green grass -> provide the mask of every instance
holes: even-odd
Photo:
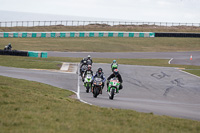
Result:
[[[10,56],[0,55],[0,65],[3,66],[14,67],[21,68],[25,68],[42,69],[60,69],[60,68],[62,64],[62,62],[60,61],[49,60],[48,58],[37,58],[31,57],[15,56]]]
[[[59,132],[57,133],[74,132],[88,133],[97,132],[106,132],[113,133],[120,132],[122,133],[127,132],[134,133],[132,132],[143,133],[145,132],[152,133],[160,132],[165,133],[189,133],[187,132],[200,133],[200,122],[191,120],[170,117],[166,116],[162,116],[154,115],[151,113],[141,113],[134,111],[130,110],[126,110],[107,108],[103,108],[95,106],[91,106],[80,102],[75,99],[70,98],[69,96],[74,94],[72,92],[47,85],[39,83],[5,77],[0,76],[0,132],[5,133],[11,132],[20,133],[26,132],[33,133],[40,133]]]
[[[87,37],[89,38],[0,38],[0,48],[3,49],[8,43],[12,43],[13,49],[17,50],[38,51],[63,51],[94,52],[151,52],[182,51],[198,51],[200,48],[200,38],[119,38],[121,37],[115,38],[111,37],[105,38],[107,37],[99,38],[91,38]]]

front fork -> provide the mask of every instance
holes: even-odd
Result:
[[[108,91],[109,93],[112,87],[108,86]],[[113,88],[116,89],[116,93],[120,92],[119,91],[119,88]]]

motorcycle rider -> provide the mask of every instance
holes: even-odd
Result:
[[[89,54],[87,58],[87,63],[88,65],[92,65],[93,62],[91,56]]]
[[[118,62],[117,64],[116,60],[113,60],[112,65],[111,63],[111,68],[112,72],[113,70],[118,68]]]
[[[80,63],[81,64],[80,69],[80,75],[82,75],[82,71],[83,73],[82,68],[84,65],[89,65],[87,63],[87,59],[85,58],[83,58]]]
[[[91,65],[88,65],[87,69],[84,73],[84,77],[83,75],[84,78],[82,80],[84,83],[84,80],[87,74],[91,74],[93,77],[93,71],[91,69]]]
[[[98,77],[102,79],[102,90],[104,88],[104,84],[106,80],[105,75],[104,77],[103,69],[102,68],[98,68],[97,72],[96,73],[93,77],[94,80],[97,76]],[[99,93],[102,94],[102,91]]]
[[[4,50],[12,50],[12,47],[10,42],[7,46],[5,46]]]
[[[121,90],[123,88],[122,83],[123,81],[121,75],[119,73],[118,69],[114,69],[113,73],[107,78],[107,89],[109,84],[111,78],[115,78],[114,77],[118,78],[118,79],[120,83],[119,90]],[[107,90],[107,91],[108,91],[109,90]]]

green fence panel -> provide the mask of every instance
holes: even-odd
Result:
[[[18,38],[18,33],[13,33],[13,37],[16,38]]]
[[[85,33],[79,33],[79,37],[85,37]]]
[[[123,37],[124,35],[124,33],[118,33],[118,37]]]
[[[129,33],[129,37],[134,37],[134,33]]]
[[[70,37],[75,37],[75,33],[74,32],[70,32]]]
[[[90,32],[89,35],[89,37],[94,37],[94,33],[92,32]]]
[[[99,33],[99,37],[103,37],[104,35],[104,33]]]
[[[27,33],[22,33],[22,37],[26,38],[27,37]]]
[[[56,33],[51,33],[51,37],[56,37]]]
[[[108,33],[108,37],[113,37],[113,33]]]
[[[37,37],[37,33],[32,33],[32,37],[34,38]]]
[[[28,51],[28,56],[31,57],[38,57],[38,52],[32,51]]]
[[[139,33],[139,37],[144,37],[144,33]]]
[[[66,37],[66,33],[60,33],[60,37]]]
[[[46,38],[46,33],[41,33],[41,37],[44,38]]]
[[[48,54],[47,52],[41,52],[41,58],[47,58]]]
[[[155,33],[149,33],[149,37],[155,37]]]
[[[9,37],[9,33],[4,33],[4,37],[6,38]]]

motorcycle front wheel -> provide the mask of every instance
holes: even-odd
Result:
[[[116,90],[111,88],[111,90],[109,98],[112,100],[113,100],[115,91]]]
[[[97,97],[99,93],[99,89],[95,87],[93,91],[93,97],[96,98],[97,98]]]

